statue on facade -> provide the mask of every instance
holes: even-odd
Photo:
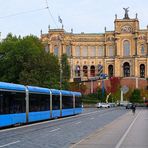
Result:
[[[128,12],[129,12],[128,8],[129,9],[129,7],[127,8],[123,8],[125,11],[124,19],[129,19]]]

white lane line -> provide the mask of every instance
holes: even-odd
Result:
[[[96,118],[91,117],[93,118],[90,118],[90,120],[94,120]]]
[[[58,129],[54,129],[48,132],[54,132],[60,130],[60,128],[56,128]]]
[[[83,122],[81,122],[81,121],[79,122],[74,123],[77,125]]]
[[[21,142],[19,140],[14,142],[13,142],[3,145],[0,146],[0,148],[1,148],[15,144]]]
[[[121,138],[117,144],[115,148],[120,148],[121,145],[128,134],[135,122],[139,116],[141,112],[139,112],[135,119],[133,121],[130,125],[129,127]]]

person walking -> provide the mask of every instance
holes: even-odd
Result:
[[[131,108],[133,113],[134,115],[136,110],[136,105],[133,103]]]

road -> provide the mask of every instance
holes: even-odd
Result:
[[[82,139],[77,143],[71,146],[71,148],[116,148],[148,148],[148,128],[147,124],[148,118],[148,109],[138,109],[136,112],[136,114],[134,114],[130,111],[119,118],[115,120],[111,123],[105,126],[101,129],[96,130],[93,134],[91,134],[86,138]]]
[[[22,126],[14,128],[8,129],[0,130],[0,148],[35,148],[68,148],[72,145],[73,145],[90,134],[91,134],[97,130],[102,128],[116,119],[128,112],[127,110],[119,108],[112,108],[108,109],[86,109],[83,114],[66,118],[53,120],[32,124],[26,126]]]

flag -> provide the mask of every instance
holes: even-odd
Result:
[[[62,25],[62,20],[60,16],[58,16],[58,20]]]

